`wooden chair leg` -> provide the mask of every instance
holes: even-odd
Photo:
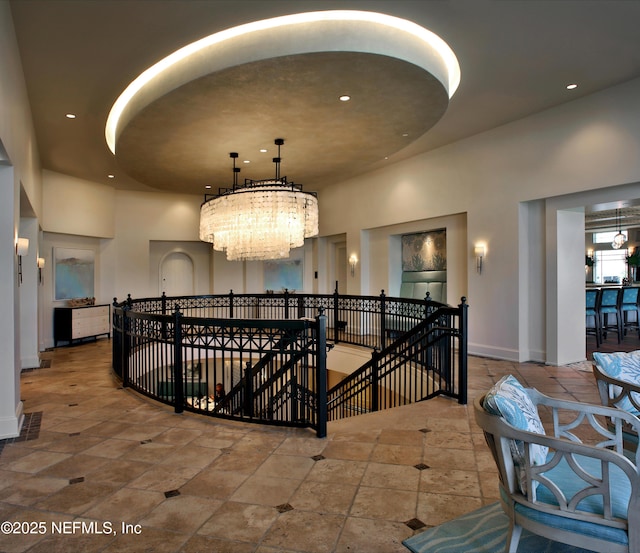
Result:
[[[518,546],[519,542],[522,532],[523,528],[519,525],[515,524],[511,519],[510,524],[509,532],[507,538],[505,550],[508,553],[517,553]]]

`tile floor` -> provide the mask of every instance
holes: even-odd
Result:
[[[409,406],[330,423],[327,439],[317,439],[314,432],[227,422],[190,414],[179,415],[121,388],[110,369],[110,343],[107,339],[79,346],[60,348],[43,354],[43,368],[22,373],[21,387],[29,432],[21,439],[6,441],[0,451],[0,521],[13,522],[0,536],[0,553],[113,552],[250,553],[407,552],[401,541],[420,531],[496,500],[496,472],[482,436],[472,420],[472,408],[441,398]],[[551,395],[598,402],[592,374],[580,366],[557,367],[470,358],[469,401],[505,374],[513,373],[525,383]]]

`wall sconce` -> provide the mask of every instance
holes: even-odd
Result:
[[[594,256],[594,252],[592,249],[588,249],[585,258],[585,265],[588,269],[588,267],[593,267],[593,266],[595,262]]]
[[[22,284],[22,256],[26,256],[28,252],[29,244],[29,239],[25,238],[18,238],[16,245],[16,254],[18,257],[18,281],[19,285]]]
[[[42,269],[44,268],[45,264],[45,259],[40,257],[37,258],[37,263],[39,279],[39,283],[42,284]]]
[[[349,258],[350,272],[352,277],[355,276],[355,270],[358,260],[357,256],[355,254],[351,254]]]
[[[481,274],[482,272],[483,259],[486,253],[486,249],[484,245],[476,245],[474,248],[474,254],[476,258],[476,268],[478,273]]]

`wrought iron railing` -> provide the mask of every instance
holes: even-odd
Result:
[[[417,401],[444,394],[466,404],[467,338],[467,306],[464,299],[457,308],[426,300],[416,300],[375,296],[350,296],[335,294],[294,294],[286,291],[281,294],[230,294],[225,295],[128,299],[120,304],[114,298],[113,321],[113,367],[125,386],[173,406],[178,413],[187,410],[221,417],[256,422],[314,428],[319,436],[326,435],[326,421]],[[373,351],[372,359],[327,392],[327,341],[331,345],[342,343],[368,347]],[[221,385],[223,392],[216,395],[216,385]]]

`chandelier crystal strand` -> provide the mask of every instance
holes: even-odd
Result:
[[[260,181],[247,180],[243,187],[234,182],[234,187],[203,203],[201,207],[200,226],[200,240],[213,243],[214,250],[226,251],[227,260],[263,260],[289,258],[290,249],[303,246],[304,239],[318,234],[318,207],[317,198],[314,194],[303,192],[300,186],[285,182],[286,178],[279,179],[279,156],[273,160],[277,163],[276,179]],[[278,138],[275,143],[279,146],[284,142]]]

